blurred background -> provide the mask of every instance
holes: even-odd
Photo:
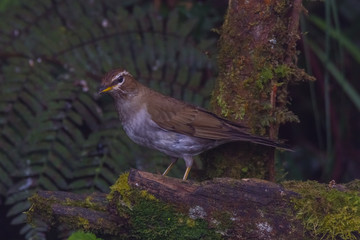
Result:
[[[227,1],[210,0],[206,1],[165,0],[143,1],[139,0],[107,1],[85,0],[38,0],[34,1],[0,0],[0,227],[0,235],[6,239],[59,239],[68,233],[50,232],[40,223],[36,229],[25,223],[27,217],[22,213],[30,207],[28,198],[39,189],[81,192],[108,191],[119,175],[130,168],[135,168],[161,174],[169,163],[168,158],[160,153],[140,147],[130,141],[122,130],[110,96],[98,96],[97,91],[102,75],[111,68],[124,67],[143,83],[165,94],[208,108],[216,74],[217,41],[219,37],[216,30],[220,28],[227,8]],[[277,153],[278,178],[282,180],[307,180],[347,182],[360,177],[360,82],[357,78],[360,74],[360,1],[354,0],[304,1],[304,13],[301,18],[301,38],[298,43],[298,64],[318,80],[311,82],[304,82],[290,86],[290,108],[299,118],[301,123],[282,126],[279,138],[286,139],[295,149],[295,153]],[[181,177],[185,166],[180,160],[170,176]]]

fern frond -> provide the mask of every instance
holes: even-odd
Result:
[[[39,0],[34,3],[26,1],[3,14],[0,23],[1,44],[0,57],[0,147],[0,194],[7,197],[6,203],[11,206],[8,214],[14,224],[23,224],[25,220],[23,213],[29,206],[27,198],[39,189],[85,191],[107,191],[119,174],[130,167],[145,168],[149,170],[162,169],[163,159],[159,153],[142,148],[131,142],[122,130],[110,98],[104,97],[99,99],[96,89],[104,72],[116,67],[122,66],[147,85],[167,94],[201,105],[206,105],[212,84],[212,61],[205,56],[202,51],[214,47],[215,41],[198,42],[191,36],[199,21],[196,17],[184,19],[175,8],[164,16],[150,7],[138,6],[135,1],[120,2],[115,0],[105,1],[53,1]],[[27,238],[45,239],[43,224],[39,223],[39,227],[34,229],[25,224],[21,231]]]

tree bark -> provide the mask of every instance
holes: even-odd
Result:
[[[218,62],[219,72],[212,98],[212,107],[216,113],[232,120],[240,122],[249,127],[252,133],[267,136],[272,139],[277,139],[278,132],[280,124],[299,120],[287,107],[288,99],[287,87],[289,83],[310,78],[304,71],[296,66],[297,59],[296,42],[299,38],[299,16],[302,9],[301,0],[282,0],[278,1],[266,0],[254,0],[250,1],[236,0],[230,0],[228,10],[223,25],[220,30],[219,51]],[[220,147],[203,155],[205,174],[209,179],[216,177],[228,177],[235,178],[254,177],[274,181],[275,177],[274,162],[274,152],[272,148],[244,143],[237,143]]]

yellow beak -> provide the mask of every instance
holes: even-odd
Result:
[[[107,92],[111,90],[112,90],[113,86],[108,86],[110,87],[103,87],[99,89],[99,93],[102,93]]]

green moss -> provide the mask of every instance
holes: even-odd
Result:
[[[219,88],[218,90],[219,92],[216,98],[216,101],[221,110],[221,115],[225,117],[228,117],[229,115],[229,107],[227,103],[226,104],[226,99],[224,95],[224,88],[225,90],[224,83],[222,82],[219,83]]]
[[[258,73],[250,77],[243,81],[243,86],[247,88],[252,91],[253,95],[257,96],[261,96],[264,94],[269,97],[272,90],[273,85],[276,85],[278,88],[284,84],[284,79],[289,79],[292,75],[292,71],[289,66],[285,64],[277,65],[278,64],[271,65],[261,61],[254,66],[254,67]],[[270,109],[265,109],[268,110]]]
[[[110,202],[111,201],[113,200],[114,196],[118,196],[120,195],[122,197],[122,201],[126,206],[130,208],[131,206],[130,192],[131,189],[129,185],[128,184],[128,179],[129,173],[127,172],[121,175],[120,175],[115,184],[110,187],[110,192],[107,196],[107,198]]]
[[[79,227],[80,228],[85,230],[89,230],[90,229],[90,225],[88,220],[84,218],[80,217],[78,217],[77,220],[77,224]]]
[[[133,207],[131,215],[131,224],[133,228],[133,234],[141,239],[214,239],[222,239],[213,230],[209,230],[207,222],[202,219],[197,219],[195,220],[177,212],[170,206],[162,202],[150,200],[142,199]]]
[[[291,69],[288,65],[282,64],[280,65],[278,65],[275,69],[274,67],[274,72],[278,77],[282,78],[289,77],[291,73]]]
[[[91,233],[89,233],[82,231],[77,231],[73,233],[69,236],[68,240],[102,240],[101,238],[97,238],[95,234]]]
[[[221,239],[217,233],[208,227],[208,223],[202,219],[192,219],[187,216],[176,211],[173,206],[167,204],[159,200],[153,195],[143,190],[132,189],[128,184],[128,173],[126,173],[121,175],[115,184],[110,187],[111,191],[108,198],[111,203],[120,202],[114,206],[118,206],[118,214],[122,215],[126,214],[129,219],[131,233],[130,235],[138,239]],[[124,202],[128,209],[124,213],[124,208],[122,202]]]
[[[279,14],[283,14],[288,7],[288,5],[287,0],[283,0],[281,1],[275,1],[274,8],[275,12]]]
[[[96,205],[91,201],[93,201],[93,197],[92,196],[88,196],[87,198],[86,196],[85,203],[88,207],[92,208]]]
[[[248,152],[257,151],[257,146],[253,144],[247,143],[230,143],[214,149],[209,150],[201,155],[204,160],[204,168],[207,172],[207,177],[199,180],[212,179],[218,177],[222,177],[226,176],[228,177],[237,179],[253,177],[256,178],[265,178],[266,173],[265,162],[262,160],[266,157],[264,155],[256,156],[246,157]],[[234,154],[233,149],[240,150]]]
[[[214,212],[212,215],[212,216],[214,220],[215,228],[218,232],[222,232],[223,235],[227,235],[228,230],[229,231],[233,231],[231,230],[234,229],[235,225],[234,218],[232,214],[228,212],[224,211],[220,211],[218,212]]]
[[[264,86],[265,88],[269,82],[274,78],[273,70],[268,66],[269,67],[264,67],[260,73],[259,74],[259,78],[255,81],[255,85],[258,89],[260,91],[264,90]]]
[[[62,205],[64,206],[88,208],[92,210],[103,212],[106,211],[107,206],[101,206],[101,203],[95,201],[93,196],[91,195],[84,199],[80,200],[74,201],[68,198],[64,200],[54,197],[48,198],[39,196],[38,194],[34,194],[29,200],[32,204],[30,208],[26,213],[27,217],[27,221],[35,227],[36,227],[38,223],[37,219],[41,219],[45,222],[52,224],[66,223],[67,226],[70,226],[74,229],[82,229],[86,231],[92,230],[90,231],[105,233],[101,228],[100,230],[100,225],[94,224],[92,223],[85,217],[62,215],[55,214],[55,219],[52,211],[52,207],[56,204]],[[118,233],[118,229],[116,224],[112,224],[114,225],[107,228],[112,230],[106,230],[108,234],[114,234]],[[103,217],[96,220],[100,222],[104,221]]]
[[[134,190],[130,187],[128,183],[128,179],[129,173],[127,172],[121,175],[120,175],[118,179],[115,184],[110,187],[110,192],[107,197],[108,200],[111,201],[113,200],[115,196],[120,196],[122,204],[124,204],[129,208],[131,208],[134,203],[136,203],[138,198],[152,200],[157,200],[155,196],[152,195],[145,191],[140,191]]]
[[[32,204],[28,211],[25,212],[25,213],[27,217],[27,222],[36,227],[36,221],[33,220],[36,219],[36,215],[40,213],[41,213],[43,218],[49,220],[46,222],[52,222],[52,211],[51,209],[44,199],[37,194],[35,194],[29,198],[29,202],[33,203],[37,203],[36,204]]]
[[[355,232],[360,233],[360,197],[358,192],[354,191],[348,191],[344,192],[331,188],[326,185],[311,181],[303,182],[285,182],[284,186],[294,191],[299,193],[301,197],[291,199],[297,213],[296,217],[302,220],[306,229],[312,234],[323,239],[358,239],[354,234]]]
[[[350,190],[357,191],[359,192],[360,190],[360,179],[356,179],[352,181],[346,184],[345,184],[348,189]]]

